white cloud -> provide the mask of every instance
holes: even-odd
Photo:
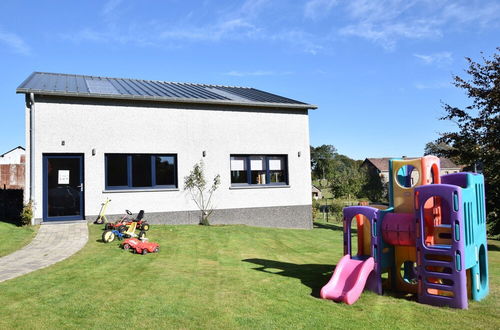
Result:
[[[5,31],[0,29],[0,43],[5,45],[8,49],[9,48],[15,53],[23,55],[28,55],[32,52],[30,48],[23,39],[16,34]]]
[[[434,38],[441,36],[441,31],[432,28],[423,22],[403,22],[379,24],[365,22],[354,25],[349,25],[339,30],[339,34],[347,36],[356,36],[364,38],[379,44],[387,50],[392,50],[395,48],[397,41],[401,38],[413,39]]]
[[[405,39],[433,39],[440,38],[450,29],[458,30],[471,27],[473,25],[483,28],[492,28],[500,26],[500,3],[492,1],[463,0],[459,1],[444,0],[438,1],[394,0],[382,0],[378,1],[366,0],[352,0],[346,6],[347,17],[350,22],[338,30],[340,35],[361,37],[380,45],[387,50],[393,50],[399,41]]]
[[[115,9],[122,3],[122,0],[108,0],[104,5],[102,9],[101,14],[105,16],[112,14]]]
[[[231,76],[239,77],[250,76],[275,76],[290,75],[294,73],[290,71],[288,71],[278,72],[270,70],[266,70],[246,71],[241,71],[234,70],[224,73],[224,75]]]
[[[453,61],[452,53],[451,52],[443,51],[445,52],[440,52],[426,55],[422,54],[413,54],[413,56],[420,60],[423,64],[429,65],[434,64],[439,66],[451,64]]]
[[[94,42],[130,44],[135,45],[174,48],[180,47],[186,43],[195,42],[254,41],[261,41],[286,44],[302,52],[315,55],[323,48],[316,35],[308,33],[301,29],[286,27],[280,30],[270,29],[264,20],[259,16],[264,9],[273,3],[268,0],[247,0],[244,4],[231,11],[220,14],[210,22],[197,24],[192,22],[191,13],[175,22],[163,22],[159,20],[155,20],[140,24],[136,23],[132,25],[118,24],[118,21],[107,22],[104,29],[98,30],[88,27],[76,32],[59,34],[62,39],[79,43],[87,41]]]
[[[448,88],[452,87],[451,83],[449,82],[433,82],[423,83],[419,82],[414,84],[414,87],[420,90],[431,89],[437,89]]]
[[[309,0],[304,7],[304,17],[315,20],[322,17],[326,16],[331,10],[334,7],[338,4],[338,0]]]

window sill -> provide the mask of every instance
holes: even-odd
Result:
[[[116,189],[104,190],[101,192],[106,193],[125,193],[144,192],[156,192],[175,191],[179,191],[179,188],[152,188],[150,189]]]
[[[236,186],[231,186],[228,188],[232,190],[247,189],[259,189],[278,188],[289,188],[292,186],[288,185],[243,185],[239,186],[234,185]]]

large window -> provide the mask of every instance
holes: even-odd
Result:
[[[287,162],[287,156],[281,155],[231,155],[231,183],[233,186],[244,185],[284,185],[288,184]]]
[[[162,155],[140,154],[105,154],[106,180],[106,189],[125,189],[148,188],[177,188],[177,159],[176,155]]]

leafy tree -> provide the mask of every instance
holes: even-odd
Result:
[[[464,109],[446,104],[443,105],[446,115],[441,120],[449,120],[456,123],[458,129],[454,132],[446,132],[434,143],[440,145],[444,144],[452,147],[440,149],[442,155],[457,160],[460,164],[472,166],[480,164],[485,178],[485,183],[488,227],[490,235],[500,235],[500,54],[495,53],[491,59],[482,58],[483,63],[474,62],[471,58],[466,58],[468,63],[467,78],[463,78],[455,75],[453,79],[454,86],[463,89],[471,101]],[[500,47],[496,50],[500,51]]]
[[[201,159],[200,162],[195,164],[189,175],[184,178],[184,183],[185,189],[189,191],[192,199],[200,210],[201,211],[200,224],[203,225],[210,225],[209,218],[214,210],[214,207],[212,203],[212,197],[214,193],[220,185],[220,176],[218,173],[214,178],[211,186],[207,191],[207,183],[204,172],[204,164]]]
[[[430,142],[425,145],[424,154],[425,155],[432,155],[440,157],[446,157],[449,155],[450,151],[452,151],[453,147],[443,142]]]
[[[332,170],[331,161],[335,156],[337,152],[336,148],[332,145],[322,145],[317,147],[310,146],[311,162],[312,175],[314,179],[324,179],[328,177]]]
[[[330,189],[335,198],[350,196],[362,197],[363,194],[361,189],[366,179],[364,172],[360,170],[360,163],[344,155],[336,154],[334,158],[331,161],[331,171],[329,174],[328,179],[330,183]]]

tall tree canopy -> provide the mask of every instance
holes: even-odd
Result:
[[[313,179],[323,179],[327,178],[329,174],[332,170],[332,166],[331,162],[337,153],[337,149],[332,145],[323,145],[316,147],[310,146],[311,162],[311,166]]]
[[[500,234],[500,53],[495,53],[491,59],[483,57],[480,64],[467,57],[468,67],[466,71],[468,77],[464,78],[457,76],[452,77],[454,86],[463,89],[471,101],[471,104],[462,109],[448,104],[444,104],[445,116],[440,119],[453,121],[458,127],[457,131],[443,133],[433,146],[449,146],[439,149],[441,155],[457,160],[460,164],[472,166],[479,164],[485,177],[488,230],[491,236]],[[500,52],[500,47],[496,50]]]

